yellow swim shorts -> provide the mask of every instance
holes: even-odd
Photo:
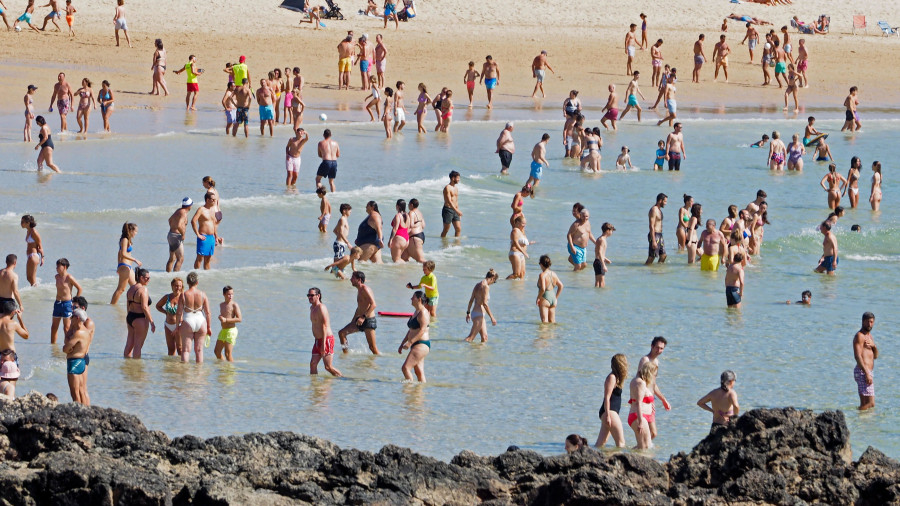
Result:
[[[224,342],[228,344],[234,345],[238,336],[238,328],[227,328],[229,329],[222,328],[218,336],[217,340]]]
[[[720,257],[717,255],[711,255],[713,256],[703,254],[701,257],[701,270],[706,271],[717,271],[719,267]]]
[[[351,70],[351,59],[352,58],[349,57],[345,58],[341,58],[339,61],[339,72],[350,72]]]

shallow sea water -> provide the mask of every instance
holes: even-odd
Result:
[[[445,460],[464,449],[492,455],[513,444],[550,454],[561,452],[564,436],[577,431],[593,442],[600,426],[597,414],[611,355],[622,352],[629,356],[630,375],[654,335],[665,335],[670,343],[662,357],[659,384],[674,408],[668,413],[658,408],[659,438],[650,454],[658,458],[689,449],[707,433],[710,414],[694,406],[697,399],[716,386],[722,369],[735,369],[742,410],[780,406],[845,410],[856,457],[870,444],[900,458],[896,385],[896,286],[900,227],[892,200],[898,186],[890,165],[897,157],[895,120],[867,120],[863,134],[842,135],[838,111],[817,111],[842,174],[855,154],[863,158],[861,208],[848,212],[836,228],[842,258],[836,278],[812,273],[821,252],[821,236],[814,228],[828,213],[825,194],[817,185],[826,168],[808,156],[801,174],[773,174],[765,167],[765,152],[745,147],[764,132],[801,133],[806,120],[750,110],[730,116],[685,112],[688,156],[680,173],[650,171],[657,143],[670,129],[628,119],[617,133],[604,133],[603,174],[591,176],[560,156],[560,115],[555,107],[536,112],[524,109],[471,113],[458,109],[450,135],[416,135],[414,125],[393,141],[385,141],[380,125],[350,122],[362,112],[330,111],[327,125],[307,120],[312,139],[305,153],[298,194],[284,191],[283,147],[290,130],[279,126],[274,139],[260,137],[252,122],[250,139],[223,137],[215,109],[202,109],[195,118],[175,109],[117,112],[112,121],[117,135],[56,136],[56,160],[66,175],[37,175],[33,145],[18,142],[20,117],[4,116],[0,136],[0,253],[18,253],[21,284],[25,284],[23,213],[35,214],[47,254],[39,286],[21,289],[32,339],[17,343],[23,374],[18,393],[34,389],[68,399],[63,353],[48,343],[55,259],[66,256],[90,303],[89,313],[96,322],[89,386],[93,403],[136,413],[151,430],[206,436],[287,429],[327,438],[338,444],[373,450],[392,442]],[[376,199],[389,223],[395,199],[419,198],[427,222],[425,251],[436,263],[441,299],[426,365],[428,385],[403,384],[397,347],[406,330],[405,320],[380,318],[377,335],[384,357],[369,356],[362,333],[350,336],[352,353],[335,358],[345,378],[308,377],[311,338],[305,289],[320,286],[337,332],[352,316],[356,290],[321,271],[330,262],[333,235],[317,232],[318,198],[312,193],[316,146],[324,125],[332,129],[343,150],[332,206],[352,204],[351,237],[364,215],[365,202]],[[117,241],[123,221],[139,224],[134,253],[153,272],[149,290],[154,301],[168,292],[166,219],[185,195],[202,202],[202,176],[217,179],[225,218],[218,231],[226,241],[199,285],[209,294],[215,317],[223,285],[232,285],[244,314],[233,365],[211,359],[199,367],[166,357],[162,327],[148,338],[141,361],[123,360],[125,305],[106,305],[114,288]],[[742,311],[725,309],[723,273],[702,273],[676,251],[675,220],[683,192],[703,204],[704,218],[723,219],[729,204],[746,205],[759,187],[767,190],[771,221],[762,253],[748,270]],[[527,178],[530,148],[545,130],[551,134],[549,163],[536,198],[525,203],[531,257],[526,281],[499,281],[492,289],[491,306],[499,322],[486,345],[466,343],[465,306],[471,290],[491,266],[506,277],[510,198]],[[605,290],[594,289],[591,269],[573,275],[566,264],[565,237],[575,200],[588,206],[595,232],[605,220],[617,226],[607,252],[612,261]],[[876,364],[878,409],[858,415],[851,340],[864,310],[877,314],[874,334],[882,355]],[[419,265],[363,265],[382,311],[410,311],[406,282],[419,280]],[[534,302],[538,256],[549,253],[564,284],[556,325],[540,325]],[[670,195],[664,225],[669,262],[646,268],[646,215],[658,191]],[[440,240],[441,191],[450,170],[461,171],[462,240]],[[517,152],[510,177],[499,177],[494,142],[506,119],[516,119]],[[867,204],[871,162],[877,158],[884,163],[884,211],[873,215]],[[637,171],[612,172],[620,146],[629,145]],[[785,306],[806,288],[815,294],[812,307]],[[185,250],[193,261],[194,238],[189,236]],[[855,222],[863,227],[861,235],[848,231]],[[102,124],[95,113],[93,131]]]

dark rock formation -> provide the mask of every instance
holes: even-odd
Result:
[[[787,408],[749,411],[728,427],[718,428],[688,453],[678,453],[666,464],[629,452],[606,454],[589,450],[548,458],[531,451],[510,451],[495,457],[483,457],[464,450],[448,464],[389,444],[376,454],[339,447],[322,439],[285,432],[201,439],[189,435],[171,440],[159,431],[148,431],[136,417],[115,410],[56,403],[33,393],[16,399],[0,398],[0,505],[67,504],[112,505],[155,505],[408,504],[423,505],[590,504],[633,505],[763,504],[791,505],[813,503],[852,505],[900,504],[900,463],[869,447],[856,463],[850,460],[849,432],[841,412],[816,413]]]

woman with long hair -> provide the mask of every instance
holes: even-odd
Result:
[[[628,374],[627,357],[623,354],[615,354],[611,360],[611,371],[607,376],[604,382],[604,400],[598,414],[601,420],[601,429],[595,444],[598,448],[604,446],[611,434],[617,447],[625,448],[624,430],[618,413],[621,408],[621,399],[622,389]]]
[[[24,215],[20,223],[22,228],[26,229],[25,241],[26,243],[26,256],[27,260],[26,267],[26,277],[30,285],[33,286],[37,284],[36,273],[38,266],[43,266],[44,251],[43,253],[41,238],[36,229],[36,221],[32,215]]]
[[[133,269],[132,262],[136,263],[138,267],[142,267],[142,263],[132,256],[133,246],[133,241],[139,227],[133,223],[127,222],[123,225],[121,235],[119,241],[119,248],[117,254],[117,266],[116,270],[119,277],[117,288],[112,296],[110,304],[115,305],[120,297],[125,291],[127,286],[133,286],[136,282],[135,274]]]
[[[411,298],[411,304],[415,310],[414,314],[407,321],[408,330],[398,349],[398,354],[402,354],[404,349],[409,349],[409,353],[401,368],[405,379],[409,381],[413,381],[413,371],[419,382],[425,383],[424,361],[430,350],[430,343],[428,327],[430,323],[430,313],[425,307],[425,295],[423,291],[415,291]]]
[[[126,324],[127,328],[127,335],[124,353],[124,358],[141,359],[141,351],[147,336],[148,330],[155,333],[155,328],[150,309],[151,300],[147,288],[151,275],[147,269],[138,268],[136,274],[137,282],[131,286],[126,294],[127,306]]]
[[[168,356],[180,356],[182,348],[181,345],[181,340],[176,322],[176,317],[178,306],[178,301],[184,290],[184,283],[181,277],[176,277],[171,280],[170,284],[172,291],[158,301],[155,307],[159,312],[164,314],[166,319],[164,325]]]

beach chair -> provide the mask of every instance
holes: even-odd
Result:
[[[866,17],[863,15],[854,15],[853,18],[852,33],[856,33],[857,30],[863,30],[867,33],[867,26]]]
[[[814,34],[813,29],[805,23],[801,22],[799,23],[793,19],[791,19],[790,24],[793,28],[797,29],[800,33],[805,34]]]
[[[883,36],[896,36],[900,37],[900,27],[891,27],[887,22],[883,21],[878,21],[877,23],[878,27],[882,30]]]

